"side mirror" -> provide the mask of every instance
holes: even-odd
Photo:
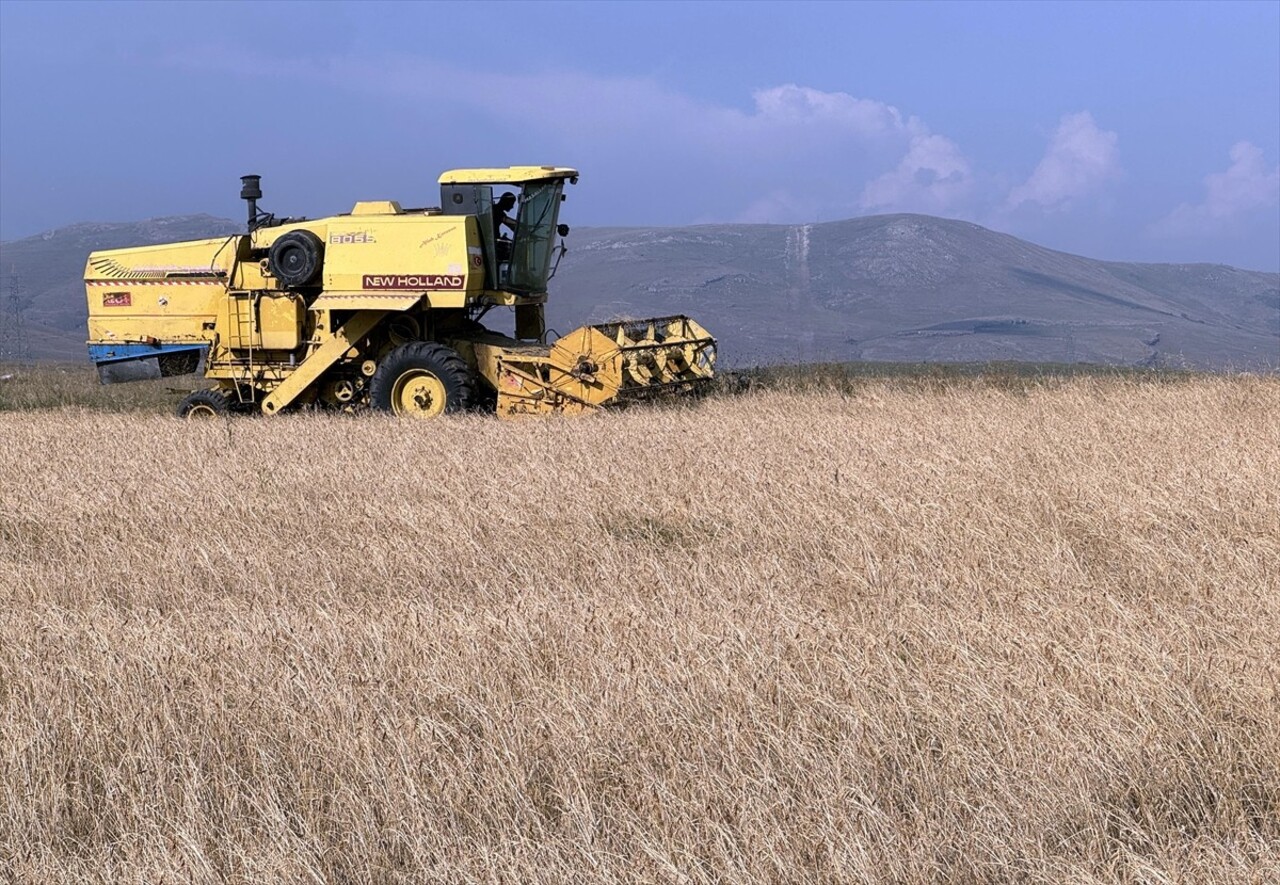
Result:
[[[557,227],[557,232],[560,237],[566,237],[570,231],[570,227],[566,224],[561,223]]]

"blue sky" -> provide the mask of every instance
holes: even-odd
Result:
[[[436,202],[438,172],[460,166],[554,163],[577,166],[584,175],[566,207],[566,220],[577,225],[662,225],[746,221],[800,223],[906,210],[962,218],[1066,251],[1115,260],[1222,262],[1271,271],[1280,269],[1280,3],[469,3],[0,3],[0,238],[13,239],[70,223],[205,212],[239,219],[238,175],[262,174],[266,207],[282,215],[344,212],[354,200],[390,198],[417,205]]]

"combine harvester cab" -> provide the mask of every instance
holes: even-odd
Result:
[[[360,202],[348,214],[317,219],[279,219],[258,210],[259,177],[245,176],[241,194],[248,204],[248,230],[230,237],[93,253],[84,272],[89,310],[89,351],[104,383],[201,372],[216,385],[185,398],[177,411],[183,416],[209,416],[237,410],[275,414],[303,404],[347,408],[363,406],[421,418],[492,404],[501,417],[589,411],[659,395],[695,392],[714,377],[715,341],[699,324],[684,315],[586,326],[548,343],[545,327],[547,285],[564,250],[568,227],[557,222],[566,183],[576,183],[577,171],[559,166],[456,170],[440,176],[441,207],[408,210],[391,201]],[[515,337],[489,330],[479,322],[495,307],[514,311]]]

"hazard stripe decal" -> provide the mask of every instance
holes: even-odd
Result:
[[[128,279],[116,279],[112,280],[85,280],[87,286],[109,286],[119,288],[125,288],[137,286],[190,286],[211,285],[226,286],[226,280],[150,280]]]

